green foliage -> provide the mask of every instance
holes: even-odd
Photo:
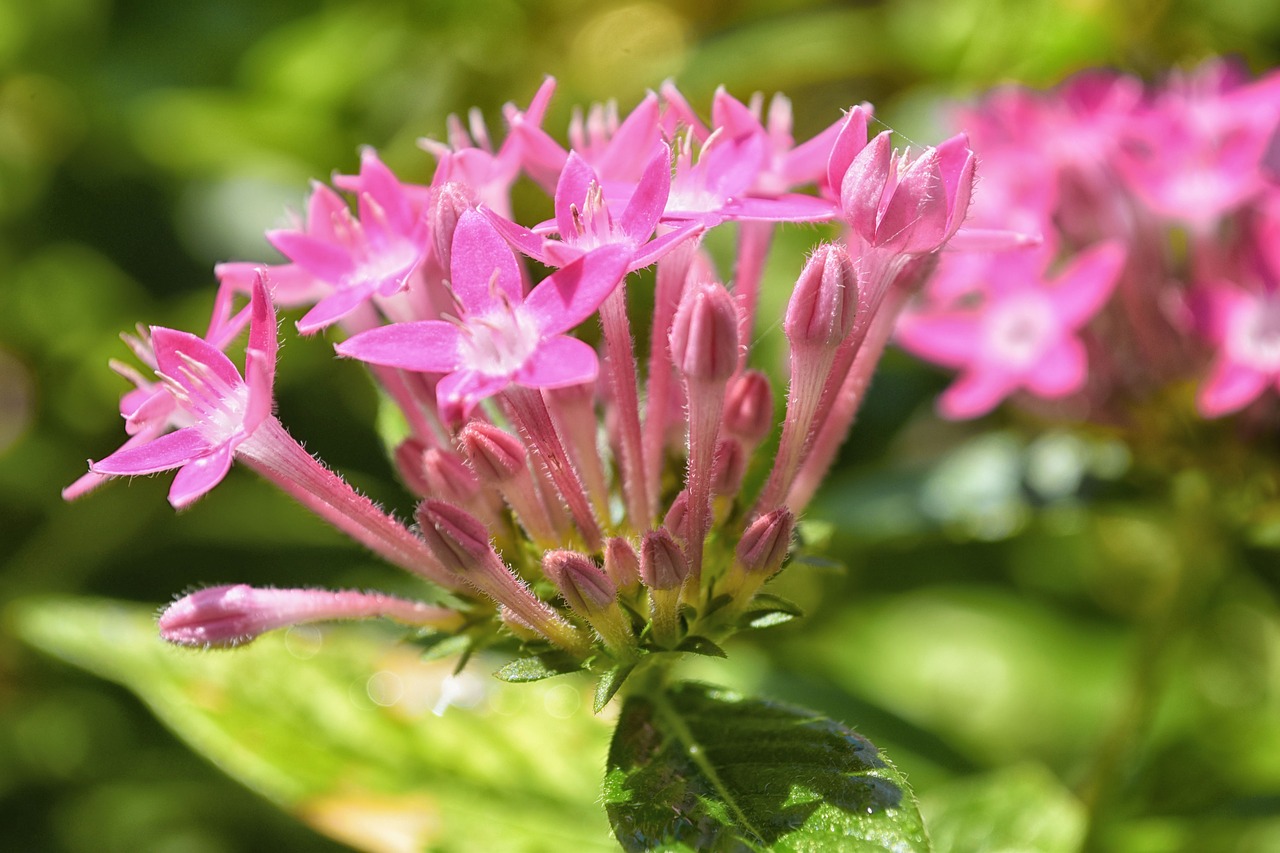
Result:
[[[424,666],[412,646],[388,647],[387,637],[343,629],[267,637],[232,653],[182,650],[166,646],[157,637],[148,611],[101,601],[43,600],[19,607],[16,622],[20,636],[40,649],[133,689],[174,732],[232,776],[321,831],[363,849],[395,849],[548,851],[613,849],[607,828],[596,804],[599,759],[606,747],[607,725],[588,712],[589,699],[577,686],[502,685],[484,676],[451,677],[451,663]]]
[[[929,847],[914,799],[903,777],[881,757],[874,745],[843,725],[800,708],[754,699],[698,684],[682,683],[666,691],[653,690],[627,698],[610,748],[604,798],[617,838],[627,851],[666,850],[757,851],[770,850],[927,851]]]

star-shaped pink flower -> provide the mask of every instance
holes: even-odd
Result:
[[[252,292],[249,342],[246,354],[244,378],[219,347],[193,334],[161,327],[152,327],[151,336],[157,374],[180,416],[190,424],[139,444],[129,444],[90,466],[93,473],[111,476],[132,476],[179,468],[169,493],[170,503],[176,508],[186,507],[213,488],[226,475],[236,451],[271,414],[277,345],[275,313],[261,276]]]
[[[1219,417],[1240,410],[1255,400],[1271,385],[1280,390],[1280,292],[1250,293],[1231,285],[1222,284],[1205,290],[1202,304],[1208,317],[1208,336],[1219,348],[1217,356],[1197,396],[1198,407],[1205,417]]]
[[[452,246],[452,286],[461,314],[454,322],[434,320],[392,324],[358,334],[336,347],[339,354],[372,363],[423,372],[448,374],[437,384],[437,402],[446,417],[464,417],[476,403],[513,383],[534,388],[566,387],[593,380],[599,371],[596,353],[588,344],[564,334],[588,318],[624,276],[630,253],[622,246],[606,246],[586,254],[544,279],[525,298],[516,258],[499,233],[482,214],[467,210],[459,219]]]
[[[1082,389],[1087,375],[1087,355],[1077,333],[1102,308],[1117,282],[1126,255],[1119,243],[1109,242],[1094,246],[1079,255],[1054,281],[1044,280],[1035,263],[1046,254],[1000,254],[989,268],[987,298],[978,310],[944,310],[904,315],[897,329],[897,340],[906,349],[926,359],[961,371],[960,376],[939,398],[939,408],[946,417],[960,419],[984,415],[1011,393],[1024,388],[1041,397],[1059,398]]]

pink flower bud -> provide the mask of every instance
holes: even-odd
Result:
[[[432,196],[429,217],[429,231],[432,237],[435,256],[440,268],[446,272],[451,269],[452,243],[458,221],[464,212],[476,206],[470,190],[463,184],[451,181],[442,185]]]
[[[415,495],[423,498],[431,493],[431,488],[424,474],[424,462],[423,457],[428,447],[419,439],[410,437],[401,442],[394,451],[394,460],[398,471],[402,479]]]
[[[452,572],[466,574],[476,569],[494,555],[488,530],[481,522],[460,508],[444,502],[430,499],[421,503],[416,514],[422,534],[432,552],[441,563]]]
[[[846,338],[853,326],[858,306],[858,277],[852,260],[844,247],[832,244],[824,244],[810,257],[798,279],[786,313],[784,329],[792,345],[809,344],[824,346],[836,346]]]
[[[756,370],[747,370],[737,376],[728,386],[724,414],[724,425],[727,432],[741,439],[747,444],[753,446],[761,442],[775,426],[771,385],[765,374]]]
[[[461,625],[461,615],[453,611],[387,595],[313,589],[263,589],[241,584],[207,588],[182,598],[167,607],[158,621],[161,636],[169,642],[185,646],[228,647],[250,642],[265,632],[292,625],[321,621],[386,617],[405,624],[453,629]]]
[[[721,284],[703,283],[689,287],[679,306],[670,333],[670,345],[674,363],[685,376],[701,380],[726,381],[737,369],[739,355],[738,316],[732,297]]]
[[[632,590],[640,583],[639,567],[639,558],[634,548],[628,540],[620,537],[612,537],[606,541],[604,555],[604,571],[619,590]]]
[[[458,441],[461,451],[480,479],[488,483],[502,483],[513,479],[526,469],[527,452],[523,443],[519,438],[489,423],[470,420],[460,432]]]
[[[642,541],[640,559],[640,575],[646,586],[654,590],[671,590],[680,587],[689,573],[689,564],[683,552],[669,531],[663,527],[645,533]]]
[[[737,563],[749,574],[754,574],[767,577],[779,569],[788,552],[794,525],[794,515],[785,507],[779,507],[755,520],[745,531],[736,549]]]
[[[430,448],[423,455],[423,474],[428,486],[427,494],[454,504],[468,504],[475,498],[480,489],[480,484],[476,475],[457,454],[437,448]]]
[[[576,552],[564,550],[556,550],[545,553],[542,564],[544,574],[555,583],[565,601],[573,611],[587,618],[615,603],[617,599],[617,589],[611,580],[587,557]]]
[[[740,488],[744,477],[748,459],[746,451],[741,442],[732,438],[722,438],[717,443],[712,475],[712,493],[718,495],[732,495]]]
[[[688,489],[680,491],[672,503],[663,520],[663,526],[674,535],[677,540],[687,541],[688,537],[687,521],[689,498]]]

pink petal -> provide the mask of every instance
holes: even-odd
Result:
[[[647,267],[672,250],[685,240],[701,233],[703,226],[699,221],[688,221],[681,224],[670,231],[642,245],[639,251],[634,254],[626,270],[630,272]]]
[[[522,157],[522,165],[527,174],[548,193],[553,193],[557,184],[567,156],[566,150],[545,131],[538,127],[520,121],[512,126],[512,135],[520,138]]]
[[[238,370],[225,354],[205,340],[185,332],[159,327],[152,327],[152,342],[158,371],[176,382],[183,388],[194,395],[207,395],[211,390],[217,398],[223,397],[226,391],[244,385]],[[192,363],[210,371],[225,388],[208,388],[207,380],[191,375]]]
[[[967,135],[958,134],[940,144],[937,148],[940,169],[946,193],[949,224],[944,239],[949,239],[961,225],[967,215],[974,183],[976,164],[976,157],[970,147]]]
[[[574,208],[580,215],[584,209],[587,192],[592,183],[600,183],[597,174],[577,152],[571,151],[562,170],[555,194],[554,203],[555,216],[559,237],[566,242],[576,242],[580,236],[580,229],[573,217]]]
[[[557,336],[545,340],[512,378],[517,384],[535,388],[558,388],[572,386],[595,380],[598,372],[598,358],[594,349],[583,341],[567,336]]]
[[[847,118],[831,124],[816,136],[792,148],[784,157],[781,172],[789,187],[820,181],[824,176],[828,177],[835,145],[847,122]],[[866,133],[864,124],[861,140],[857,142],[857,151],[866,143]],[[849,158],[856,154],[855,150],[850,152]],[[839,182],[830,185],[838,188]],[[856,111],[862,107],[855,107]]]
[[[841,193],[845,176],[857,155],[867,146],[867,115],[861,106],[855,106],[839,125],[836,138],[831,148],[827,165],[827,177],[829,185],[834,193]]]
[[[109,456],[91,464],[90,469],[94,473],[118,476],[142,475],[172,469],[210,452],[212,447],[195,427],[188,427],[158,437],[151,441],[137,446],[126,445]]]
[[[1054,399],[1076,392],[1084,386],[1087,376],[1087,353],[1082,343],[1074,337],[1066,337],[1047,352],[1024,378],[1024,385],[1037,396]]]
[[[548,263],[548,256],[544,247],[544,239],[532,230],[499,216],[496,212],[486,207],[477,208],[510,245],[522,254],[548,265],[557,265]]]
[[[506,388],[511,382],[510,376],[487,376],[471,370],[459,370],[447,376],[438,383],[436,390],[438,409],[445,420],[452,423],[467,417],[476,404]]]
[[[1236,411],[1243,408],[1259,396],[1269,384],[1271,377],[1266,373],[1225,358],[1220,358],[1201,387],[1197,396],[1198,408],[1205,417],[1216,418]]]
[[[248,346],[245,357],[245,380],[249,388],[248,402],[243,427],[246,434],[252,433],[265,418],[270,415],[273,405],[273,388],[277,357],[278,341],[275,311],[266,290],[265,281],[260,277],[252,295],[251,306],[252,313]]]
[[[906,350],[928,361],[951,368],[958,368],[973,362],[979,350],[982,338],[980,317],[972,313],[951,312],[947,313],[904,315],[900,319],[895,333],[897,342]]]
[[[306,218],[306,233],[321,241],[336,244],[341,242],[335,225],[351,218],[350,211],[345,201],[329,187],[316,181],[312,185],[312,192],[308,200]]]
[[[332,290],[331,285],[320,282],[310,273],[295,264],[267,265],[243,262],[219,263],[215,268],[215,274],[223,286],[242,293],[250,293],[258,271],[265,269],[270,286],[272,299],[275,304],[285,308],[314,303]],[[212,334],[206,334],[206,338],[212,340]]]
[[[318,238],[306,233],[290,230],[273,230],[266,233],[267,240],[278,250],[292,261],[317,277],[335,284],[354,271],[355,265],[347,248],[339,243]]]
[[[371,208],[370,199],[380,208],[387,224],[395,234],[408,234],[414,229],[415,217],[404,187],[391,171],[378,157],[373,147],[364,147],[361,153],[360,183],[362,190],[359,200],[361,224],[367,228],[378,222],[380,218]]]
[[[451,372],[459,367],[458,349],[462,335],[454,324],[442,321],[417,321],[383,326],[360,333],[334,347],[338,354],[370,363],[423,372]]]
[[[671,152],[667,143],[660,143],[659,149],[650,160],[619,221],[619,229],[638,244],[644,242],[652,234],[663,211],[670,193],[671,177]]]
[[[312,334],[329,326],[345,317],[373,296],[378,282],[366,281],[356,285],[341,288],[322,299],[296,323],[299,332],[305,335]]]
[[[612,136],[597,165],[599,172],[609,180],[633,180],[643,172],[656,147],[661,143],[659,124],[659,101],[655,93],[649,92],[644,99],[622,122]]]
[[[473,210],[467,210],[459,217],[451,249],[451,282],[454,293],[468,313],[483,313],[494,304],[497,294],[492,289],[491,282],[514,303],[520,302],[523,295],[522,279],[515,257],[502,237],[485,216]]]
[[[1003,372],[995,371],[974,371],[962,375],[939,396],[938,407],[942,415],[950,419],[968,419],[986,414],[1017,388],[1018,384],[1015,378]]]
[[[1126,259],[1125,247],[1118,241],[1109,241],[1092,246],[1078,255],[1047,291],[1065,328],[1078,329],[1090,320],[1105,304],[1114,290]]]
[[[706,187],[725,200],[745,194],[755,182],[764,162],[764,139],[761,135],[734,140],[718,137],[700,152],[698,168],[704,170]]]
[[[900,251],[915,253],[932,251],[943,242],[947,228],[948,214],[945,188],[937,153],[931,150],[923,154],[901,175],[877,228],[876,243],[880,245],[892,245]]]
[[[764,129],[759,120],[746,105],[732,96],[722,86],[717,88],[712,105],[712,125],[725,130],[732,139],[755,134],[764,134]]]
[[[608,245],[592,251],[548,276],[531,291],[524,304],[545,337],[568,331],[592,315],[625,275],[630,253],[626,248],[618,245]]]
[[[185,508],[212,489],[225,477],[231,466],[233,455],[231,445],[223,444],[216,447],[207,455],[192,460],[183,465],[175,477],[168,495],[169,502],[177,509]]]
[[[725,217],[738,220],[780,221],[791,222],[814,222],[831,220],[838,212],[830,201],[818,197],[800,194],[789,194],[776,198],[760,198],[748,197],[732,200],[723,206],[722,211]]]
[[[845,171],[839,186],[840,202],[844,218],[857,233],[869,242],[875,240],[881,200],[889,176],[891,153],[890,133],[886,131],[877,135],[858,152]]]

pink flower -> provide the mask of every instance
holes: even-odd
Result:
[[[112,476],[132,476],[179,468],[168,497],[174,508],[185,508],[214,487],[228,473],[235,451],[271,413],[277,343],[275,315],[261,276],[252,293],[249,343],[246,355],[246,379],[216,346],[192,334],[161,327],[152,327],[151,340],[154,349],[157,373],[179,412],[191,421],[189,425],[137,445],[128,445],[90,466],[93,473]]]
[[[630,195],[620,218],[614,221],[597,172],[575,152],[570,153],[560,176],[555,195],[555,218],[549,225],[558,231],[559,240],[539,237],[540,226],[531,231],[502,218],[486,208],[482,210],[497,229],[521,252],[549,266],[562,267],[592,250],[605,246],[618,246],[629,251],[628,272],[646,267],[702,227],[696,222],[685,223],[650,241],[667,201],[671,185],[670,148],[664,142],[658,148]]]
[[[299,268],[331,290],[297,324],[303,334],[313,333],[343,318],[373,296],[389,297],[406,288],[411,277],[427,257],[429,244],[424,217],[408,191],[370,149],[366,148],[362,155],[358,199],[359,218],[354,217],[344,201],[334,190],[317,183],[309,201],[305,229],[275,230],[266,234],[270,243],[293,262],[285,266],[291,291],[306,290],[293,268]]]
[[[1280,292],[1251,293],[1224,284],[1208,289],[1205,294],[1210,322],[1209,336],[1219,347],[1218,354],[1197,396],[1198,409],[1207,417],[1219,417],[1244,408],[1258,397],[1271,385],[1280,390]]]
[[[594,380],[599,366],[595,352],[588,344],[563,334],[588,318],[624,276],[629,252],[620,246],[606,246],[588,253],[545,279],[525,297],[515,256],[495,228],[479,212],[468,211],[459,219],[452,246],[452,285],[461,313],[454,322],[426,321],[393,324],[363,332],[336,346],[339,354],[368,362],[422,372],[449,374],[437,384],[437,404],[448,417],[464,416],[480,401],[513,383],[532,388],[564,387]]]
[[[1043,260],[1044,254],[1000,254],[989,267],[988,300],[977,310],[935,311],[904,315],[896,331],[901,346],[930,361],[961,370],[961,375],[939,399],[939,408],[946,417],[960,419],[984,415],[1010,394],[1022,387],[1041,397],[1059,398],[1082,389],[1087,375],[1087,356],[1077,333],[1101,309],[1115,287],[1126,255],[1118,243],[1111,242],[1094,246],[1079,255],[1054,281],[1043,280],[1034,265]]]

